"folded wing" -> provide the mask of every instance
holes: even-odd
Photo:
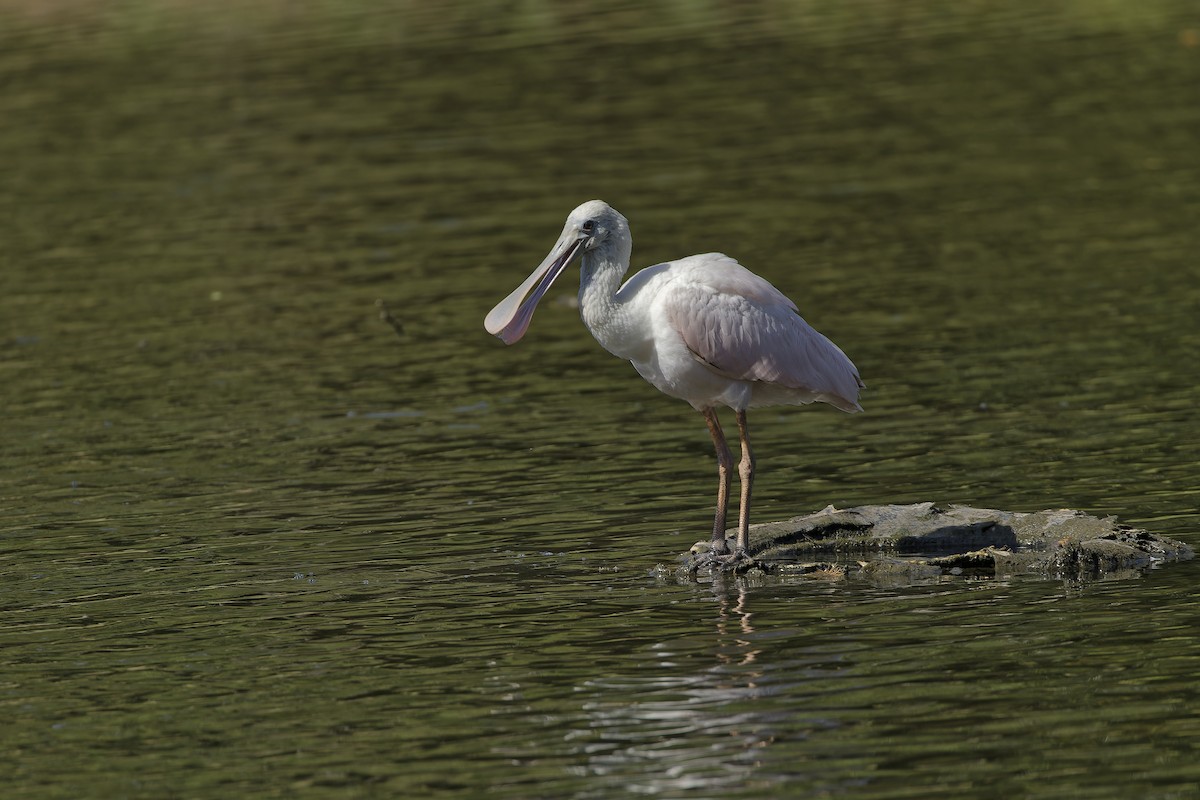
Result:
[[[795,304],[764,279],[722,254],[705,254],[676,262],[675,276],[659,295],[662,310],[696,358],[720,375],[733,379],[760,382],[808,393],[845,411],[859,411],[858,394],[863,384],[853,363],[834,343],[810,326],[799,314]]]

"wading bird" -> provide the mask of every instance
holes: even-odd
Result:
[[[602,201],[592,200],[572,211],[553,250],[525,281],[486,316],[485,329],[511,346],[526,333],[538,301],[577,255],[582,257],[579,303],[582,320],[598,342],[613,355],[630,361],[641,376],[665,394],[687,401],[704,416],[717,453],[719,487],[710,550],[711,558],[729,562],[747,558],[749,513],[755,463],[748,436],[746,412],[751,407],[825,402],[847,412],[860,412],[859,391],[864,385],[854,364],[834,343],[811,327],[799,314],[796,305],[769,283],[724,254],[710,252],[644,268],[622,284],[630,263],[632,240],[626,218]],[[734,410],[740,437],[740,512],[735,550],[731,553],[725,532],[733,459],[714,409],[722,405]]]

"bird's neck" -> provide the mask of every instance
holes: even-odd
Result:
[[[623,306],[617,296],[629,264],[630,247],[626,246],[622,248],[608,247],[585,253],[582,258],[580,287],[578,296],[581,317],[587,328],[604,348],[615,355],[624,357],[622,343],[623,333]]]

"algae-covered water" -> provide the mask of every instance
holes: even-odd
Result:
[[[654,570],[707,535],[717,477],[703,420],[684,404],[661,396],[593,342],[567,302],[546,303],[521,344],[508,349],[482,331],[482,316],[540,261],[575,204],[600,196],[632,220],[635,265],[721,249],[772,281],[856,361],[868,385],[862,416],[815,408],[756,411],[757,520],[782,519],[825,506],[933,501],[1018,510],[1069,506],[1198,544],[1196,360],[1200,345],[1200,17],[1193,3],[761,3],[750,9],[704,4],[294,3],[0,2],[0,357],[5,422],[0,435],[0,778],[9,797],[495,797],[1180,798],[1200,796],[1200,561],[1121,581],[949,580],[900,587],[805,577],[677,582]],[[401,335],[378,318],[377,298],[400,320]]]

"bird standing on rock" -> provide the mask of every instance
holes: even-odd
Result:
[[[627,219],[606,203],[593,199],[572,211],[554,248],[533,273],[486,316],[485,329],[511,345],[525,335],[538,301],[577,255],[582,257],[579,303],[582,320],[599,343],[614,356],[629,360],[641,376],[665,394],[687,401],[704,416],[716,449],[719,478],[717,505],[708,557],[714,562],[734,563],[747,559],[749,514],[755,459],[749,442],[746,413],[752,407],[823,402],[850,413],[861,411],[858,392],[864,385],[854,364],[834,343],[811,327],[799,314],[796,305],[771,284],[722,253],[707,253],[647,267],[622,284],[630,263],[632,240]],[[737,539],[731,552],[725,533],[733,460],[715,410],[720,405],[734,410],[741,444],[739,471],[741,491]]]

